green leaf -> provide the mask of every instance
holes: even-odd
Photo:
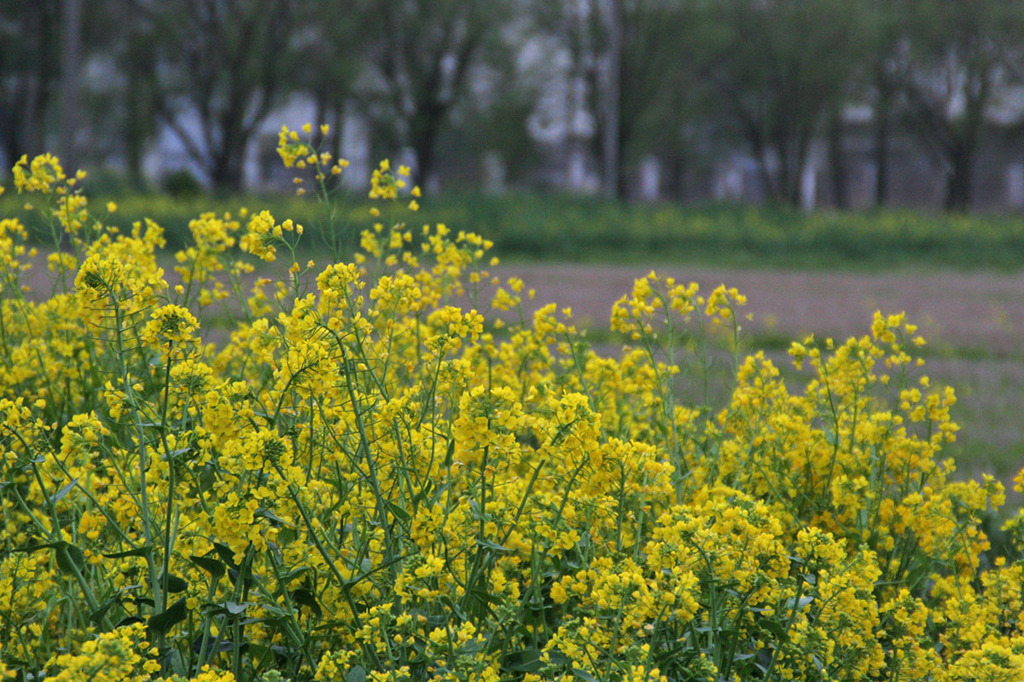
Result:
[[[54,505],[62,499],[77,485],[78,479],[75,478],[58,491],[51,496],[48,501],[48,505]]]
[[[403,508],[389,501],[385,501],[386,508],[398,519],[403,522],[408,522],[411,518],[408,512]]]
[[[219,614],[228,615],[242,615],[252,603],[247,602],[239,603],[232,601],[224,601],[226,602],[204,604],[203,608]]]
[[[322,610],[313,592],[304,588],[300,588],[291,593],[292,600],[297,604],[310,608],[314,612],[316,619],[322,617]]]
[[[254,512],[254,517],[261,517],[266,519],[276,526],[280,526],[289,525],[286,521],[277,516],[274,512],[268,509],[260,508]]]
[[[287,546],[294,542],[298,536],[298,532],[292,527],[287,526],[281,528],[277,535],[278,544],[282,546]]]
[[[117,597],[111,597],[100,604],[99,608],[89,614],[88,620],[95,625],[99,625],[109,609],[120,601]]]
[[[199,556],[193,555],[188,558],[196,565],[206,571],[216,580],[222,577],[226,571],[224,564],[219,560],[206,556]]]
[[[57,547],[60,543],[48,543],[44,544],[30,545],[28,546],[15,548],[11,550],[12,552],[25,553],[31,553],[45,549],[51,549]]]
[[[104,553],[103,557],[114,559],[132,557],[143,557],[148,556],[151,548],[144,546],[139,548],[113,553]]]
[[[58,542],[53,545],[56,552],[56,559],[59,569],[66,575],[72,575],[77,571],[79,572],[86,567],[86,558],[82,550],[67,542]]]
[[[345,682],[365,682],[367,675],[366,671],[362,666],[356,665],[346,674]]]
[[[237,570],[238,567],[234,560],[234,551],[225,545],[218,543],[213,543],[214,548],[221,559],[227,566]]]
[[[290,570],[281,574],[280,582],[288,583],[307,573],[311,570],[309,566],[298,566]]]
[[[161,636],[165,634],[175,625],[185,619],[187,615],[186,598],[180,598],[162,613],[154,615],[149,619],[148,626],[150,632],[150,636]]]
[[[512,551],[511,549],[495,542],[484,539],[477,539],[476,544],[480,547],[485,548],[500,553],[507,553]]]
[[[535,646],[534,647],[512,652],[506,656],[504,667],[511,671],[525,673],[536,673],[545,665],[541,659],[543,651]]]
[[[225,601],[222,606],[232,615],[239,615],[244,613],[251,604],[247,602],[239,603],[231,601]]]
[[[179,593],[185,591],[188,587],[188,582],[181,577],[171,574],[165,576],[161,576],[160,581],[162,584],[166,584],[168,593]]]
[[[413,498],[413,502],[414,506],[417,505],[424,500],[433,488],[433,483],[431,479],[427,479],[421,488]]]
[[[182,448],[176,449],[167,453],[161,457],[162,461],[173,461],[188,453],[192,450],[191,446]]]

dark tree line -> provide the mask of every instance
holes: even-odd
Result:
[[[65,155],[101,163],[115,159],[133,181],[141,184],[144,152],[159,130],[170,130],[210,185],[234,191],[242,185],[244,158],[266,116],[296,95],[315,103],[317,123],[339,125],[354,106],[370,122],[377,146],[412,149],[420,180],[435,176],[441,150],[462,160],[489,151],[500,154],[514,173],[528,173],[533,141],[526,123],[552,101],[560,101],[570,147],[593,159],[606,194],[621,197],[641,159],[656,157],[671,180],[683,176],[695,149],[721,138],[743,146],[756,164],[768,199],[797,204],[812,145],[824,140],[834,202],[844,205],[848,183],[844,168],[844,110],[852,103],[871,106],[877,203],[887,202],[892,137],[896,129],[906,131],[946,170],[946,208],[969,209],[980,135],[995,106],[1024,81],[1024,5],[1004,0],[408,0],[39,0],[0,4],[0,147],[9,161],[57,144]]]

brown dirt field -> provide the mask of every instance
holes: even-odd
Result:
[[[956,459],[962,474],[972,476],[989,471],[1008,482],[1024,464],[1024,273],[966,272],[936,270],[872,272],[787,271],[664,266],[657,269],[659,276],[671,276],[682,282],[697,281],[705,292],[721,283],[736,287],[748,297],[747,311],[753,318],[743,324],[748,332],[798,340],[808,334],[839,339],[867,334],[874,310],[890,313],[905,311],[910,321],[918,324],[930,347],[926,370],[936,384],[954,386],[959,399],[952,416],[962,427],[957,443],[949,447],[946,453]],[[492,269],[499,277],[518,276],[537,291],[532,308],[551,302],[571,307],[578,325],[606,329],[613,301],[631,291],[634,279],[649,272],[645,268],[622,265],[511,263]],[[770,353],[777,365],[786,363],[785,352]],[[1023,498],[1013,495],[1010,503],[1019,504]]]
[[[682,282],[697,281],[705,292],[721,283],[735,287],[748,298],[747,312],[754,316],[746,325],[749,332],[775,333],[796,338],[813,332],[818,338],[829,336],[839,339],[868,332],[874,310],[890,313],[905,311],[909,320],[917,324],[930,345],[977,350],[996,355],[1024,355],[1024,273],[965,273],[952,271],[852,273],[848,272],[721,269],[680,266],[657,269],[659,276],[671,276]],[[613,301],[631,291],[634,279],[650,271],[636,266],[526,263],[503,265],[493,270],[502,277],[517,275],[536,290],[535,305],[555,301],[561,306],[571,306],[579,323],[606,328]]]

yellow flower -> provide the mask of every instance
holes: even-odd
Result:
[[[199,323],[189,310],[176,305],[167,305],[157,309],[143,329],[142,338],[145,343],[156,346],[186,343],[195,341],[194,335],[198,328]]]
[[[35,157],[29,162],[27,156],[22,156],[13,167],[14,183],[19,192],[38,192],[46,194],[55,190],[55,185],[65,180],[66,176],[57,157],[51,154],[42,154]]]

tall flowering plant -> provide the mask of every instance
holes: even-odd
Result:
[[[52,155],[15,166],[15,186],[41,204],[56,243],[46,259],[53,294],[33,299],[23,284],[35,257],[18,218],[0,220],[0,620],[0,674],[13,679],[176,680],[731,680],[735,679],[1014,680],[1024,675],[1020,563],[1013,557],[988,560],[984,516],[1003,502],[998,481],[954,482],[940,449],[955,436],[952,391],[931,387],[913,350],[921,341],[903,315],[876,316],[867,335],[842,342],[804,340],[789,351],[803,378],[793,387],[765,355],[742,353],[742,294],[725,286],[709,292],[650,273],[611,310],[611,328],[626,345],[618,358],[597,353],[567,311],[551,303],[526,314],[524,282],[494,277],[487,239],[434,224],[413,231],[399,218],[418,207],[419,190],[405,186],[406,170],[381,163],[372,178],[372,222],[351,259],[302,263],[304,227],[262,212],[198,216],[190,225],[193,243],[173,256],[173,275],[163,270],[161,227],[147,220],[121,232],[112,214],[98,215]],[[315,150],[311,128],[281,133],[279,153],[331,210],[334,188],[327,180],[346,166]]]

